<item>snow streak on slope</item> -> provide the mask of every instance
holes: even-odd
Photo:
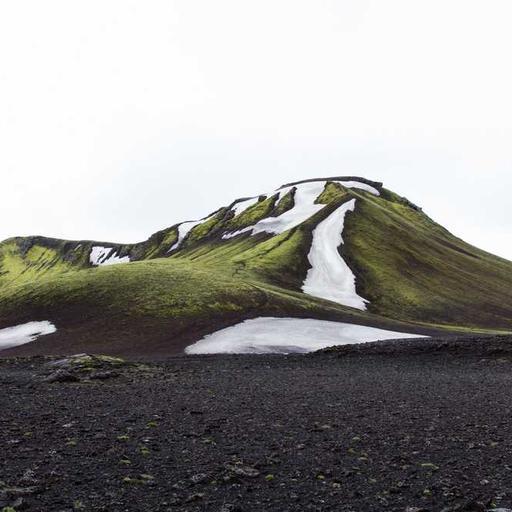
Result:
[[[338,247],[343,243],[342,234],[346,212],[354,210],[356,200],[352,199],[338,208],[315,228],[313,232],[313,239],[308,259],[312,267],[308,272],[302,288],[306,294],[336,302],[340,304],[364,310],[366,301],[356,294],[355,277],[350,269],[338,252]]]
[[[379,196],[380,196],[380,192],[375,188],[365,183],[357,181],[335,181],[335,183],[339,183],[340,184],[346,188],[357,188],[368,192],[374,195]]]
[[[235,232],[224,235],[223,238],[230,238],[246,232],[251,232],[252,235],[262,232],[277,234],[281,233],[300,224],[325,206],[321,204],[314,204],[315,199],[323,192],[325,182],[312,182],[298,185],[296,190],[294,199],[295,203],[293,208],[276,217],[270,217],[263,219],[254,225]],[[284,197],[293,187],[289,187],[280,190],[280,198]]]
[[[235,217],[239,215],[252,206],[258,202],[259,196],[256,196],[256,197],[241,201],[235,204],[232,209],[233,212]]]
[[[176,242],[169,248],[167,252],[169,253],[179,248],[185,238],[192,229],[197,226],[209,220],[214,216],[212,216],[195,221],[186,221],[182,223],[178,226],[178,238]]]
[[[40,336],[50,334],[56,332],[56,328],[50,321],[34,321],[7,328],[0,329],[0,350],[21,345],[33,341]]]
[[[247,320],[234,326],[223,329],[206,336],[194,344],[186,348],[185,353],[190,354],[238,353],[287,353],[308,352],[325,348],[329,346],[351,344],[389,339],[394,339],[424,337],[419,335],[402,333],[359,325],[312,319],[281,318],[269,317],[260,317],[255,319]]]
[[[110,247],[95,246],[92,247],[89,259],[91,264],[95,266],[100,266],[117,264],[130,262],[129,256],[122,257],[118,257],[116,251],[109,257],[108,255],[114,250]]]
[[[262,220],[253,225],[231,233],[224,234],[222,238],[227,239],[249,232],[253,235],[262,232],[274,234],[280,234],[300,224],[325,207],[325,204],[315,204],[315,201],[323,191],[327,181],[315,181],[310,182],[301,183],[283,188],[279,190],[279,199],[285,196],[292,188],[296,188],[293,208],[276,217],[269,217]],[[353,181],[335,181],[347,188],[358,188],[369,192],[375,195],[379,195],[379,192],[373,187],[364,183]]]

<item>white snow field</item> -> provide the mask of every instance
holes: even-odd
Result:
[[[342,234],[346,212],[354,211],[356,199],[352,199],[338,208],[323,221],[319,223],[313,232],[313,239],[308,258],[312,267],[308,272],[302,287],[303,292],[309,295],[333,301],[343,305],[352,307],[362,310],[366,309],[366,300],[357,295],[354,275],[339,253],[338,248],[343,242]]]
[[[272,194],[266,194],[267,198],[279,191],[279,200],[283,197],[294,187],[296,187],[295,198],[295,203],[292,209],[289,210],[277,217],[270,217],[263,219],[255,224],[234,232],[229,233],[222,235],[225,240],[250,231],[251,235],[263,232],[274,234],[280,234],[300,224],[325,207],[325,204],[315,204],[315,201],[325,188],[326,181],[315,181],[313,182],[307,182],[283,188],[276,191]],[[369,192],[375,195],[379,195],[378,190],[364,183],[353,181],[335,181],[347,188],[358,188]]]
[[[335,181],[335,182],[340,184],[346,188],[357,188],[368,192],[374,195],[379,196],[380,196],[380,192],[375,188],[365,183],[357,181]]]
[[[301,353],[313,351],[335,345],[344,345],[390,339],[419,338],[424,336],[385,330],[359,325],[313,319],[280,318],[270,317],[258,317],[218,331],[208,335],[185,349],[186,354],[244,353]]]
[[[239,215],[253,205],[257,203],[260,196],[257,196],[252,198],[235,203],[235,204],[232,209],[233,212],[235,217]]]
[[[110,257],[108,256],[112,250],[112,247],[93,246],[91,250],[89,259],[91,264],[95,266],[102,266],[126,263],[130,262],[129,256],[122,257],[118,257],[115,251]]]
[[[46,335],[56,332],[56,327],[50,321],[34,321],[2,329],[0,329],[0,350],[25,344],[35,340],[40,336]]]

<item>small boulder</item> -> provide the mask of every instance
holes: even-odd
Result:
[[[51,383],[79,382],[79,378],[74,374],[66,370],[59,369],[48,376],[45,380],[46,382]]]
[[[226,469],[236,475],[241,477],[254,478],[260,475],[260,472],[256,469],[252,467],[248,466],[239,465],[233,464],[226,464]]]
[[[113,378],[117,378],[120,374],[118,372],[110,371],[102,371],[98,372],[95,372],[91,374],[89,378],[91,379],[98,380],[105,380]]]

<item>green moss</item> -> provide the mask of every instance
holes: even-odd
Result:
[[[287,211],[293,208],[295,203],[294,199],[296,191],[296,187],[293,187],[290,191],[285,194],[279,201],[275,207],[273,213],[272,211],[272,216],[276,217],[281,215]]]
[[[119,367],[124,365],[127,363],[121,358],[103,355],[94,355],[84,354],[82,355],[78,355],[70,356],[63,360],[66,366],[79,370],[86,371],[90,371],[107,367]]]
[[[163,246],[164,250],[168,250],[171,247],[177,242],[178,238],[178,229],[176,228],[165,234],[159,247],[161,248]]]
[[[277,194],[265,199],[261,200],[248,208],[239,215],[233,218],[226,224],[225,228],[228,230],[234,230],[239,229],[256,224],[259,221],[271,214],[276,202],[278,196]]]
[[[433,322],[442,325],[463,325],[471,327],[511,328],[512,297],[509,292],[512,286],[510,263],[474,248],[454,237],[415,208],[402,202],[389,201],[384,198],[373,197],[368,199],[358,200],[355,213],[347,216],[345,222],[343,255],[356,274],[359,294],[370,300],[370,310],[379,314],[403,320]]]
[[[152,235],[149,239],[144,242],[139,243],[132,246],[128,247],[132,261],[156,258],[166,255],[169,249],[178,239],[178,226],[173,226],[173,227],[160,231]]]
[[[223,207],[217,214],[206,221],[194,227],[190,232],[187,237],[187,242],[191,242],[200,240],[206,237],[213,231],[215,227],[219,225],[225,216],[227,209]]]
[[[347,189],[338,183],[332,182],[327,182],[322,192],[315,201],[315,204],[328,204],[334,201],[338,201],[344,199],[347,195]]]
[[[63,260],[60,254],[56,249],[45,247],[38,245],[33,245],[23,252],[18,242],[14,240],[0,244],[0,286],[5,286],[14,283],[31,282],[43,275],[52,275],[64,273],[77,269],[74,265]]]
[[[307,270],[304,256],[308,251],[311,238],[306,229],[295,229],[275,236],[250,248],[241,252],[232,259],[233,263],[241,266],[247,271],[257,272],[261,279],[279,283],[284,283],[299,288]]]

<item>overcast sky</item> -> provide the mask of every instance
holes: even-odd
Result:
[[[286,182],[318,176],[357,174],[379,181],[423,207],[431,217],[471,243],[512,260],[512,67],[509,60],[512,47],[512,2],[508,0],[130,0],[46,1],[0,0],[0,238],[36,234],[77,239],[134,242],[179,221],[201,217],[238,197],[267,192]]]

